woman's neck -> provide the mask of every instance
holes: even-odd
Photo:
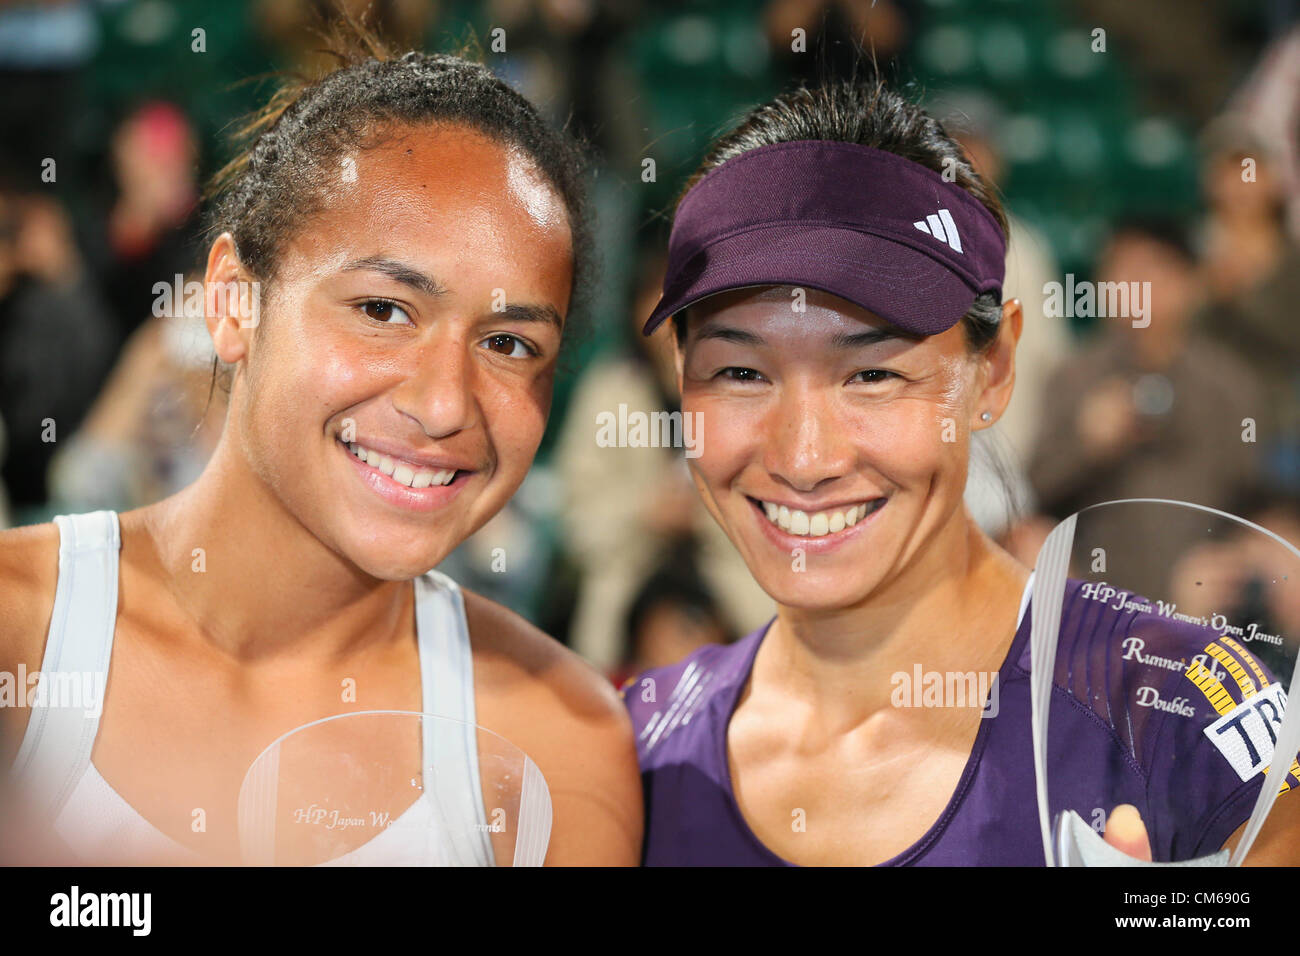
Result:
[[[827,611],[781,607],[755,664],[755,680],[778,673],[785,689],[833,714],[832,722],[852,725],[891,703],[891,675],[904,672],[910,678],[918,664],[924,672],[998,671],[1014,637],[1019,603],[1029,571],[987,538],[962,506],[941,532],[907,569],[875,590],[866,601],[854,607]]]
[[[234,658],[247,661],[290,655],[334,660],[367,646],[398,638],[411,609],[413,590],[409,582],[378,581],[326,546],[293,516],[254,472],[226,434],[199,479],[179,493],[136,513],[153,546],[147,558],[154,576],[164,582],[176,608],[204,641]]]

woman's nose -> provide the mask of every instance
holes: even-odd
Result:
[[[785,397],[775,404],[774,414],[765,433],[771,436],[766,443],[765,464],[769,472],[798,492],[811,492],[825,482],[850,474],[854,461],[854,445],[848,429],[836,414],[833,401],[818,390],[809,389],[801,392],[795,400]]]
[[[413,354],[406,377],[393,393],[396,409],[417,421],[430,438],[445,438],[473,425],[476,420],[477,403],[474,394],[474,365],[469,345],[461,336],[448,333],[436,336]]]

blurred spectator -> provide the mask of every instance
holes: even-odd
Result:
[[[319,67],[333,68],[335,62],[325,51],[326,45],[322,38],[327,23],[326,14],[332,10],[342,10],[359,20],[363,19],[375,33],[397,46],[414,49],[422,48],[430,23],[436,21],[441,5],[437,0],[332,0],[328,5],[316,0],[253,0],[253,20],[261,36],[275,47],[281,61],[289,68],[310,75]]]
[[[751,577],[742,559],[704,508],[692,484],[681,448],[647,447],[602,448],[596,443],[598,415],[617,414],[621,403],[634,413],[678,409],[669,324],[665,324],[648,340],[639,331],[659,295],[665,266],[662,253],[644,257],[626,333],[633,341],[619,354],[597,360],[586,372],[576,388],[558,444],[555,465],[561,477],[565,499],[562,516],[568,550],[582,574],[570,645],[598,666],[613,671],[622,653],[620,625],[636,595],[666,554],[687,538],[693,540],[699,573],[732,630],[743,634],[769,620],[774,606]]]
[[[512,499],[478,531],[469,537],[439,564],[437,569],[457,581],[460,585],[507,607],[533,622],[550,621],[550,601],[558,596],[563,600],[565,587],[554,576],[557,560],[555,536],[552,528],[559,498],[554,475],[545,465],[535,464]]]
[[[1242,627],[1252,623],[1265,634],[1281,634],[1293,638],[1300,630],[1300,559],[1269,537],[1232,524],[1224,525],[1229,533],[1191,548],[1171,570],[1172,598],[1182,611],[1195,615],[1223,614],[1232,624]],[[1231,512],[1281,537],[1294,548],[1300,549],[1300,496],[1264,486],[1248,490],[1234,505]],[[1268,653],[1267,644],[1255,645]]]
[[[872,54],[884,73],[909,40],[914,13],[908,0],[768,0],[764,14],[765,27],[775,62],[784,68],[790,79],[812,84],[827,76],[847,77],[873,70]],[[803,50],[794,49],[795,29],[803,30]]]
[[[0,189],[0,416],[6,425],[7,451],[0,472],[17,520],[22,520],[24,509],[40,509],[47,501],[46,470],[60,440],[70,438],[94,398],[112,358],[114,344],[111,319],[75,245],[67,213],[57,201],[44,195]]]
[[[646,0],[488,0],[484,3],[485,27],[504,30],[505,54],[493,56],[491,34],[480,39],[489,52],[487,62],[541,109],[557,125],[566,127],[592,146],[602,165],[623,170],[636,168],[645,141],[641,89],[636,78],[626,66],[618,44],[637,17],[647,11]]]
[[[1281,191],[1288,208],[1288,231],[1292,240],[1300,241],[1300,24],[1295,24],[1268,47],[1247,79],[1229,101],[1224,112],[1239,118],[1244,127],[1260,142],[1275,159],[1277,175],[1282,185]]]
[[[674,664],[706,644],[729,643],[736,638],[715,600],[701,580],[691,539],[684,539],[678,547],[670,549],[660,567],[647,578],[632,602],[626,617],[624,653],[613,675],[616,686],[648,669]]]
[[[1123,59],[1141,78],[1148,109],[1185,116],[1199,126],[1220,109],[1234,79],[1245,69],[1264,38],[1265,24],[1260,4],[1243,4],[1234,0],[1199,0],[1193,4],[1182,0],[1147,0],[1141,4],[1125,0],[1073,0],[1078,20],[1090,30],[1097,27],[1107,30],[1107,50]]]
[[[50,463],[49,486],[52,507],[62,513],[78,513],[104,509],[123,511],[149,504],[180,490],[197,478],[215,447],[224,417],[226,393],[213,380],[214,353],[201,309],[186,310],[177,302],[170,314],[151,317],[131,337],[80,429],[62,444]],[[190,273],[188,281],[201,284],[202,276]]]
[[[111,145],[111,160],[116,193],[103,223],[104,235],[95,239],[92,246],[102,256],[97,267],[117,325],[118,341],[123,343],[150,314],[157,283],[173,284],[176,276],[191,271],[200,254],[197,244],[199,194],[196,138],[189,121],[179,108],[166,102],[150,102],[128,115],[114,132]]]
[[[1203,293],[1190,247],[1177,224],[1133,219],[1117,227],[1102,252],[1097,272],[1100,282],[1133,283],[1130,295],[1145,294],[1146,327],[1134,327],[1134,319],[1122,316],[1101,318],[1100,338],[1056,369],[1043,399],[1039,438],[1028,470],[1043,512],[1059,520],[1091,504],[1117,499],[1146,497],[1179,500],[1224,509],[1258,479],[1258,445],[1243,440],[1243,419],[1262,421],[1267,410],[1251,369],[1195,331],[1189,321]],[[1164,529],[1132,523],[1122,528],[1098,527],[1099,538],[1145,548],[1157,566],[1168,566],[1185,545],[1166,536]]]
[[[1295,304],[1300,301],[1300,245],[1286,234],[1287,181],[1277,157],[1240,116],[1223,116],[1208,128],[1204,137],[1206,153],[1202,176],[1208,211],[1202,239],[1209,298],[1200,318],[1207,332],[1247,362],[1266,393],[1266,400],[1274,418],[1274,442],[1266,450],[1264,465],[1275,480],[1300,490],[1300,334],[1295,319]]]

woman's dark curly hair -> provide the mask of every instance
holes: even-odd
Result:
[[[294,76],[234,134],[241,151],[214,178],[207,193],[211,202],[206,226],[209,239],[230,231],[242,264],[263,284],[273,281],[282,247],[326,204],[342,158],[355,149],[373,148],[401,134],[403,126],[456,125],[471,128],[528,156],[565,203],[572,237],[574,270],[570,314],[583,302],[593,266],[591,228],[585,189],[586,149],[572,137],[549,126],[532,104],[465,51],[460,55],[409,52],[398,56],[356,19],[340,14],[328,33],[329,51],[339,66],[315,78]]]

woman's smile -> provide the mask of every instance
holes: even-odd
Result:
[[[745,496],[764,535],[786,553],[797,547],[817,553],[830,551],[860,536],[870,526],[874,526],[874,517],[882,510],[889,498],[881,496],[819,509],[803,508],[773,500],[766,500]]]
[[[451,456],[437,461],[418,461],[386,454],[357,442],[346,444],[336,438],[335,444],[350,460],[352,468],[362,483],[386,502],[399,508],[414,511],[434,511],[454,500],[477,472]]]

